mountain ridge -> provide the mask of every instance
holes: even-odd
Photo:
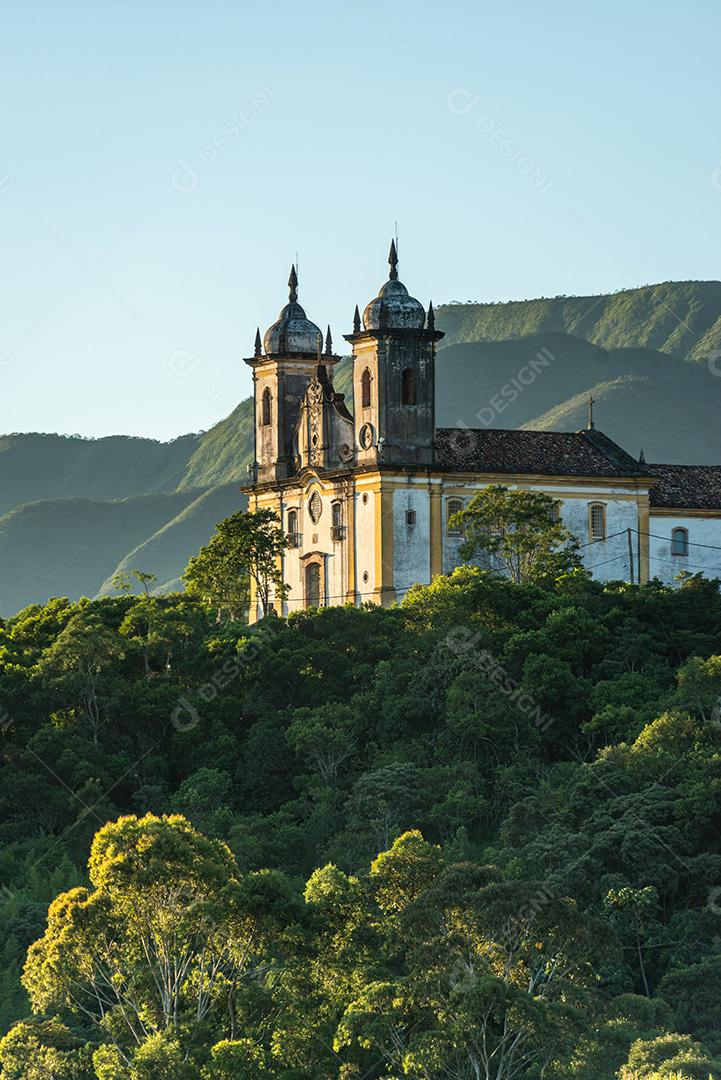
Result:
[[[673,282],[594,297],[559,297],[501,303],[445,304],[436,309],[437,326],[446,332],[437,356],[437,425],[571,430],[586,426],[588,396],[596,398],[596,425],[635,456],[643,449],[648,459],[683,464],[721,463],[721,441],[717,419],[721,396],[721,332],[721,282]],[[178,586],[187,560],[210,537],[217,520],[245,504],[237,487],[245,480],[253,452],[252,399],[246,398],[224,419],[205,432],[188,434],[169,441],[113,435],[95,439],[39,433],[0,435],[0,616],[56,594],[71,596],[108,594],[114,573],[136,566],[157,575],[159,592]],[[351,394],[352,365],[347,357],[336,368],[337,391]],[[517,375],[530,365],[536,371],[529,385],[521,385]]]

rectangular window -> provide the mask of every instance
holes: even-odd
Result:
[[[685,557],[688,556],[689,541],[688,536],[688,532],[684,527],[673,528],[672,535],[672,555]]]
[[[415,526],[416,522],[416,511],[410,509],[406,511],[406,525],[411,527]]]

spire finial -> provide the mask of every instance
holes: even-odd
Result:
[[[259,358],[262,354],[262,342],[260,334],[259,327],[258,327],[256,332],[254,349],[255,349],[254,355]]]
[[[432,301],[430,301],[427,316],[427,328],[430,332],[435,330],[435,315],[433,306]]]
[[[355,310],[353,320],[353,330],[355,334],[360,333],[361,327],[361,319],[359,309],[356,303]]]
[[[330,325],[328,325],[325,343],[325,354],[328,356],[332,356],[332,341],[331,330]]]
[[[395,239],[392,239],[390,249],[388,261],[390,266],[389,279],[395,281],[398,277],[397,267],[398,263],[397,249],[396,248]]]
[[[645,454],[643,449],[641,449],[639,457],[639,464],[644,465],[646,464]]]
[[[588,400],[588,429],[592,431],[595,427],[594,418],[594,408],[595,400],[593,396],[591,395]]]
[[[288,282],[289,288],[289,298],[291,302],[297,301],[298,285],[298,279],[295,264],[292,264]]]

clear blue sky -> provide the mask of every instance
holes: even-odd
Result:
[[[721,137],[718,66],[721,9],[716,2],[496,3],[357,0],[245,3],[240,0],[0,0],[0,431],[44,430],[91,435],[126,433],[166,438],[212,426],[250,392],[243,357],[251,353],[256,324],[267,327],[285,300],[289,264],[300,251],[300,299],[315,322],[332,325],[337,344],[349,330],[354,304],[367,302],[383,281],[394,220],[400,222],[401,278],[422,301],[489,300],[608,291],[667,279],[718,278],[721,272]]]

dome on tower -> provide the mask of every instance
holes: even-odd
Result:
[[[282,309],[277,320],[266,331],[263,340],[265,355],[303,354],[316,355],[318,351],[318,338],[322,339],[320,328],[306,317],[306,313],[297,300],[298,281],[295,266],[292,266],[289,281],[289,302]]]
[[[363,323],[366,330],[411,328],[412,329],[422,329],[425,322],[425,312],[421,303],[409,294],[407,289],[398,279],[397,266],[398,260],[395,242],[392,240],[389,257],[390,271],[388,280],[381,288],[377,296],[366,307],[363,316]]]

